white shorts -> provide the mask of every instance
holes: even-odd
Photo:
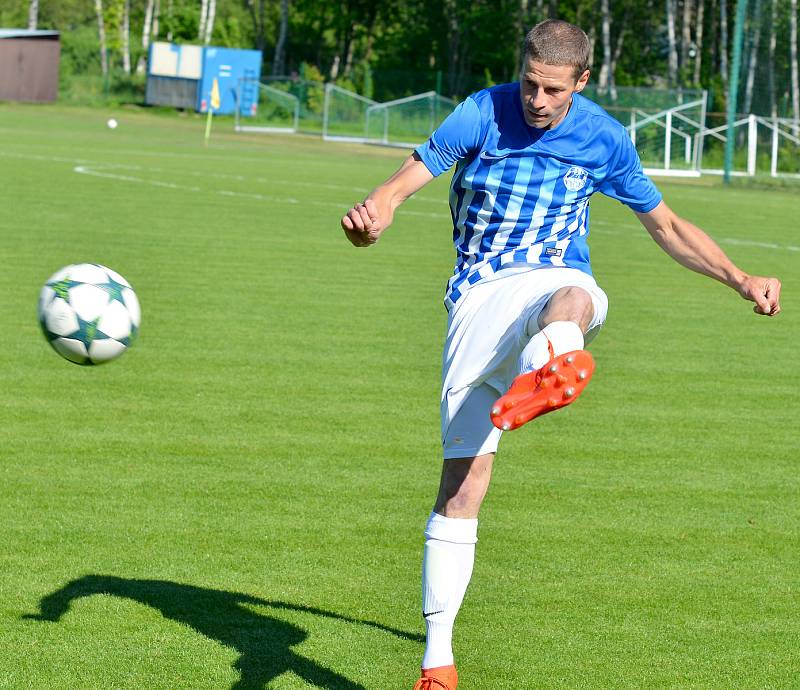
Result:
[[[506,391],[517,374],[518,359],[522,350],[538,330],[537,317],[556,290],[566,287],[580,287],[590,294],[594,308],[594,314],[585,337],[587,343],[593,339],[606,319],[609,301],[592,276],[576,269],[561,267],[551,267],[514,272],[475,285],[464,294],[449,314],[447,336],[444,349],[441,403],[441,427],[444,459],[469,457],[495,452],[502,432],[493,425],[490,418],[490,409],[495,400]]]

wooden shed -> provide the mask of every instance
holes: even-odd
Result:
[[[58,91],[60,52],[60,32],[19,29],[0,29],[0,100],[9,101],[51,102],[56,100]]]

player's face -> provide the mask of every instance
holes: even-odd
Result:
[[[574,67],[567,65],[549,65],[527,58],[521,74],[521,97],[524,116],[527,124],[538,129],[552,129],[563,120],[569,109],[573,93],[582,91],[589,79],[589,70],[585,71],[576,82],[574,75]]]

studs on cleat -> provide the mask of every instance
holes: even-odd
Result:
[[[587,372],[585,371],[580,371],[578,375],[578,380],[582,381],[586,379],[587,377]]]
[[[558,369],[558,368],[556,364],[554,364],[549,367],[549,372],[552,373],[556,373]]]
[[[575,389],[572,387],[570,387],[564,390],[564,398],[567,399],[573,397],[575,393]]]
[[[572,364],[574,361],[574,356],[572,355],[570,355],[566,357],[565,362],[568,364]]]
[[[501,408],[497,406],[496,406],[492,408],[492,415],[496,415],[500,414],[501,410]]]
[[[504,424],[503,422],[502,429],[504,431],[506,431],[510,430],[511,427],[510,423],[506,422]]]

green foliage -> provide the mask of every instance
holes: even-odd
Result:
[[[517,79],[521,41],[529,28],[552,13],[582,26],[593,37],[592,73],[598,77],[603,57],[600,4],[594,0],[565,0],[545,3],[502,0],[345,0],[335,3],[318,0],[293,0],[290,5],[284,72],[296,74],[303,64],[314,64],[323,76],[337,72],[337,82],[378,100],[388,100],[437,88],[444,95],[460,98],[489,84]],[[754,66],[753,112],[770,115],[773,101],[782,117],[791,113],[789,0],[776,0],[774,24],[771,15],[772,1],[762,0],[760,17],[754,0],[748,3],[739,104],[743,98],[750,64]],[[620,0],[609,3],[612,52],[617,53],[615,79],[618,86],[665,86],[669,47],[664,0]],[[683,50],[683,3],[678,3],[675,28],[681,60],[678,79],[680,88],[706,88],[714,93],[709,109],[723,112],[726,108],[721,56],[719,2],[704,3],[703,21],[699,25],[696,1],[689,22],[690,50]],[[263,49],[264,74],[270,74],[279,26],[279,3],[268,0],[218,2],[212,42],[222,46]],[[72,32],[83,34],[68,73],[96,69],[96,60],[87,59],[89,37],[98,35],[93,4],[84,0],[40,0],[40,27],[60,29],[68,52]],[[199,0],[161,0],[158,20],[159,32],[153,39],[190,43],[198,42]],[[105,0],[104,11],[110,62],[120,65],[120,28],[125,0]],[[10,26],[27,25],[27,0],[12,0],[0,7],[0,23]],[[131,49],[138,49],[144,19],[144,0],[131,2]],[[774,64],[768,64],[769,39],[773,28],[776,43]],[[732,36],[736,2],[727,2],[729,32]],[[700,57],[699,84],[694,84],[694,49]],[[697,45],[701,25],[703,30],[702,45]]]
[[[27,3],[17,2],[9,6],[4,3],[0,5],[0,27],[7,28],[19,28],[26,27],[28,19],[27,12]]]
[[[301,103],[305,103],[305,110],[308,112],[321,115],[323,111],[324,103],[324,85],[325,79],[317,66],[306,63],[302,63],[300,67],[300,79],[308,83],[302,85],[302,89],[300,94],[294,94],[301,96]]]
[[[96,27],[88,26],[81,26],[72,31],[64,32],[61,37],[61,65],[62,87],[76,76],[90,76],[100,74],[101,66]]]
[[[174,0],[167,11],[162,7],[162,13],[159,24],[159,39],[164,40],[171,36],[172,41],[178,43],[194,43],[198,42],[199,20],[199,3],[188,0]]]
[[[233,15],[228,15],[217,20],[214,25],[213,42],[220,45],[233,48],[252,49],[252,43],[250,35],[239,16]]]

